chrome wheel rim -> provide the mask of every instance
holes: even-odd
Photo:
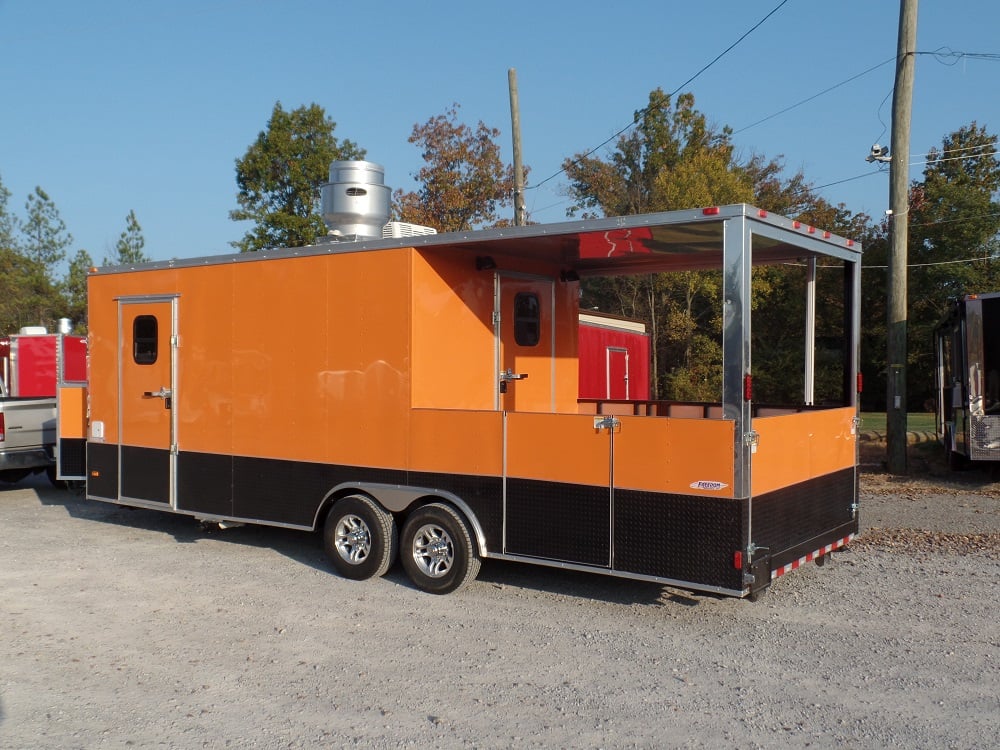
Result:
[[[342,559],[351,564],[360,564],[370,555],[372,541],[370,529],[363,519],[356,515],[345,515],[338,521],[335,531],[335,548]]]
[[[412,558],[421,572],[431,578],[441,578],[450,572],[454,563],[454,545],[450,536],[444,528],[436,524],[425,524],[418,529],[414,537],[412,547]]]

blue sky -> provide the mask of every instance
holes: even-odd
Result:
[[[530,165],[529,187],[557,174],[564,157],[595,147],[626,125],[656,86],[672,92],[771,11],[780,1],[692,3],[661,0],[612,3],[581,0],[569,3],[383,2],[185,0],[157,4],[134,0],[0,0],[0,179],[13,194],[8,208],[19,214],[36,184],[50,194],[75,240],[71,249],[86,248],[97,261],[110,252],[132,209],[143,227],[147,254],[156,259],[225,253],[246,228],[228,219],[236,194],[234,164],[263,128],[276,100],[288,110],[315,101],[338,123],[335,134],[366,147],[369,159],[385,165],[388,185],[412,190],[420,151],[406,141],[413,127],[459,103],[461,120],[499,127],[505,159],[511,158],[507,69],[517,69],[525,165]],[[732,126],[740,152],[783,158],[789,170],[801,169],[816,187],[847,180],[820,190],[828,200],[879,217],[888,205],[888,175],[878,170],[864,160],[873,142],[888,143],[894,68],[890,63],[754,127],[746,127],[894,57],[899,5],[895,0],[790,0],[757,30],[687,87],[712,123]],[[1000,134],[1000,61],[926,55],[917,56],[911,164],[952,131],[974,120]],[[993,0],[922,0],[918,24],[918,50],[1000,54],[1000,4]],[[532,220],[551,222],[565,219],[564,178],[556,176],[527,193]]]

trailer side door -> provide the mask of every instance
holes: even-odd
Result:
[[[119,300],[118,370],[119,427],[120,443],[119,499],[172,505],[175,464],[174,438],[175,430],[175,353],[176,341],[177,297],[124,299]]]
[[[497,389],[498,408],[507,411],[552,413],[556,410],[554,306],[554,281],[548,278],[504,273],[499,273],[496,282],[494,317],[496,333]]]

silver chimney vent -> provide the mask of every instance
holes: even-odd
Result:
[[[366,161],[333,161],[329,169],[329,182],[321,187],[321,200],[322,216],[329,229],[329,238],[341,241],[351,241],[383,238],[382,228],[390,218],[390,188],[384,184],[384,169],[382,165]]]

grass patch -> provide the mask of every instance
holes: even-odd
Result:
[[[915,432],[935,432],[935,413],[916,412],[907,414],[907,430]],[[862,412],[861,417],[861,428],[862,432],[875,431],[886,431],[886,414],[882,412]]]

